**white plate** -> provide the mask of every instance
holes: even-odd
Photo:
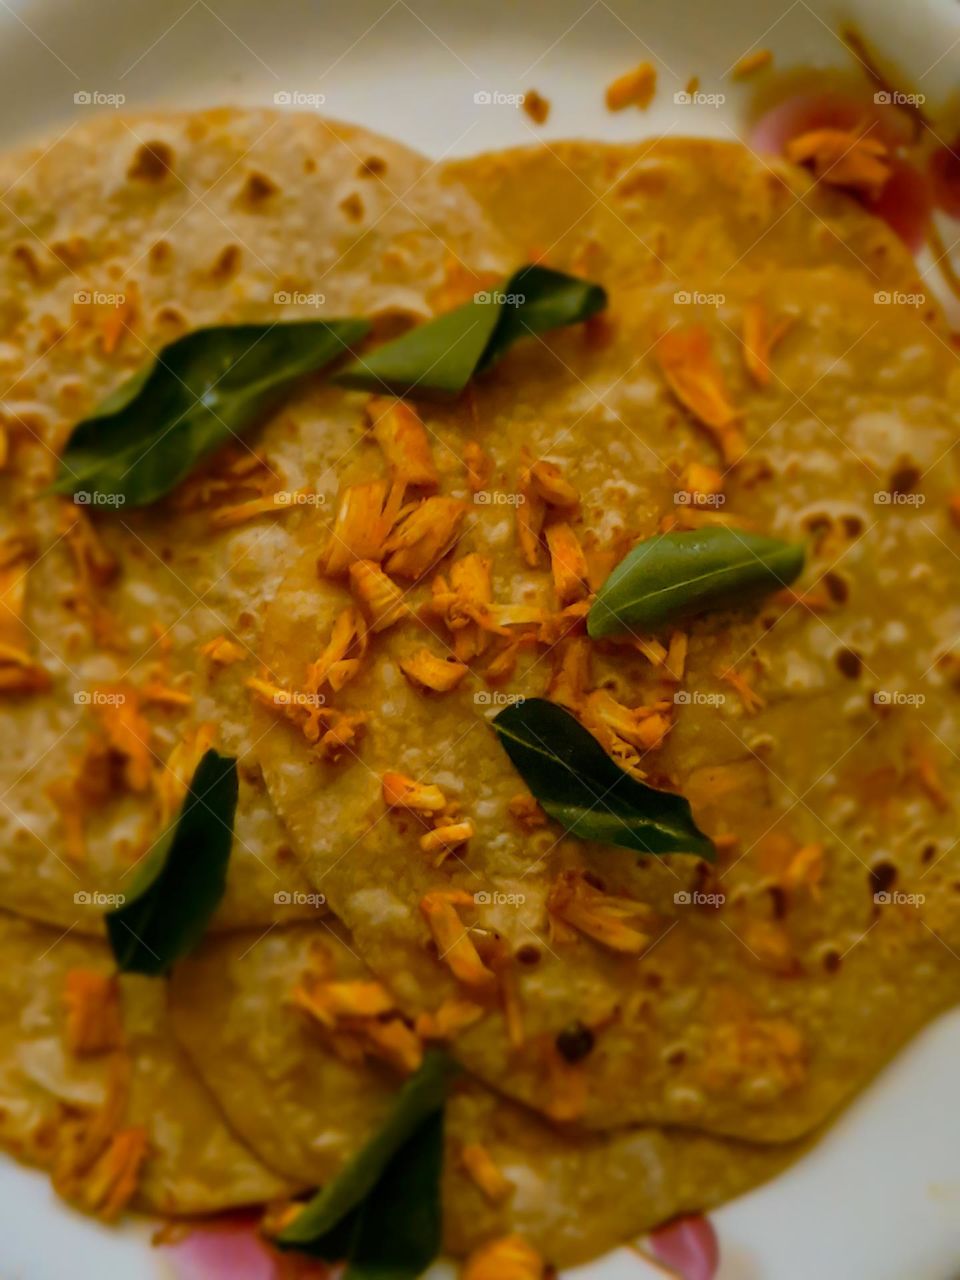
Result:
[[[4,123],[3,144],[64,127],[120,98],[125,108],[226,103],[273,105],[276,95],[288,95],[292,103],[323,100],[323,112],[385,131],[437,157],[573,134],[614,140],[664,132],[739,136],[746,90],[725,78],[732,65],[752,48],[771,47],[779,65],[850,65],[849,55],[835,33],[843,20],[857,19],[875,48],[890,53],[904,83],[927,96],[927,110],[936,114],[955,85],[960,54],[960,6],[950,0],[849,0],[842,8],[825,0],[656,0],[414,0],[211,0],[124,0],[0,0],[0,118]],[[955,1280],[960,1272],[960,1122],[954,1065],[960,1058],[960,1012],[922,1035],[851,1108],[812,1153],[784,1176],[712,1215],[722,1246],[721,1280]],[[167,1274],[161,1252],[149,1249],[144,1227],[108,1231],[62,1207],[42,1177],[3,1160],[0,1164],[0,1278],[8,1280],[155,1280]],[[657,62],[660,80],[658,96],[647,114],[605,112],[602,88],[616,75],[646,58]],[[660,1273],[625,1249],[576,1273],[591,1280],[640,1280]],[[508,99],[534,87],[553,102],[548,125],[538,130]],[[676,105],[672,97],[696,73],[703,92],[725,95],[722,105]]]

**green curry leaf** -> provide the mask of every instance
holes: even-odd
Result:
[[[120,971],[156,975],[167,973],[175,961],[195,948],[224,892],[233,836],[233,826],[238,794],[236,761],[209,749],[198,763],[177,820],[152,847],[141,866],[125,903],[108,914],[105,920],[109,941]]]
[[[509,758],[545,812],[574,836],[652,854],[689,853],[711,861],[715,855],[712,843],[696,826],[688,802],[682,795],[653,789],[624,772],[571,713],[544,699],[530,698],[509,705],[494,718],[492,724]]]
[[[594,638],[627,633],[649,633],[681,619],[711,609],[736,607],[762,594],[788,586],[803,569],[805,554],[803,546],[719,525],[692,531],[665,533],[638,543],[601,586],[588,617],[588,634]]]
[[[75,426],[63,452],[53,492],[106,495],[110,505],[144,506],[156,501],[176,486],[200,461],[225,442],[243,434],[274,410],[298,380],[329,365],[369,331],[368,323],[359,319],[222,326],[196,330],[167,345],[152,364],[137,372],[102,402],[95,413]]]
[[[363,355],[333,376],[338,384],[354,388],[398,394],[455,396],[461,392],[473,376],[490,368],[516,340],[582,321],[606,308],[607,292],[599,285],[537,265],[523,266],[497,288],[476,294],[474,299]]]
[[[345,1280],[411,1280],[425,1269],[441,1249],[440,1182],[443,1154],[443,1110],[448,1081],[458,1069],[446,1055],[433,1049],[426,1054],[420,1068],[402,1087],[384,1124],[331,1184],[320,1190],[274,1241],[282,1248],[295,1249],[329,1261],[347,1260]]]

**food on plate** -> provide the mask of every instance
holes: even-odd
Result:
[[[548,342],[511,350],[465,404],[416,405],[437,456],[461,450],[461,472],[420,499],[396,534],[362,543],[361,493],[386,483],[382,450],[374,438],[354,454],[331,521],[300,526],[301,551],[266,613],[262,658],[284,689],[323,689],[354,735],[319,734],[304,716],[264,705],[259,750],[271,793],[310,877],[350,930],[360,954],[411,1015],[438,1015],[451,1000],[479,1011],[450,1035],[451,1052],[486,1082],[554,1118],[604,1129],[624,1122],[686,1125],[757,1141],[795,1140],[819,1125],[880,1067],[895,1046],[956,998],[951,738],[957,695],[950,676],[956,378],[941,319],[906,307],[881,308],[878,287],[908,280],[915,269],[894,235],[836,192],[813,189],[803,173],[778,173],[724,144],[666,144],[592,149],[576,144],[456,161],[450,171],[511,228],[518,257],[544,242],[559,270],[579,266],[609,289],[601,332],[558,331]],[[556,821],[565,781],[547,814],[493,725],[535,715],[539,699],[558,704],[631,776],[662,797],[653,816],[689,804],[694,825],[685,826],[688,854],[713,844],[713,865],[685,854],[675,831],[669,854],[640,858],[611,840],[604,787],[585,821]],[[341,653],[346,615],[364,614],[355,578],[377,573],[401,592],[403,607],[345,653],[350,678],[335,687],[316,683]],[[617,580],[638,554],[683,609],[634,613]],[[720,597],[692,589],[681,557],[662,551],[695,539],[699,554],[714,567],[712,536],[734,571]],[[557,1049],[568,1025],[585,1025],[593,1048],[570,1070]],[[607,196],[589,190],[570,209],[562,195],[603,172]],[[708,195],[735,171],[741,191],[731,207]],[[554,731],[541,730],[539,756],[549,770]],[[452,520],[455,503],[470,503],[471,519]],[[797,204],[788,184],[807,192],[812,208]],[[482,454],[483,480],[465,461]]]
[[[899,237],[867,208],[887,179],[887,152],[865,143],[848,156],[828,126],[802,131],[770,162],[722,142],[557,143],[436,164],[384,137],[314,117],[225,110],[105,118],[0,162],[5,394],[0,422],[1,839],[0,1144],[49,1173],[66,1200],[110,1220],[132,1207],[179,1217],[253,1205],[270,1249],[412,1278],[445,1251],[475,1280],[581,1263],[668,1220],[718,1204],[783,1169],[913,1033],[960,997],[953,742],[960,708],[955,598],[958,384],[947,324]],[[646,64],[609,87],[610,109],[649,104],[657,78]]]

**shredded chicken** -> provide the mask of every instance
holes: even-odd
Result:
[[[550,892],[547,903],[553,936],[556,941],[573,941],[577,933],[582,933],[606,948],[625,954],[640,955],[649,947],[657,916],[649,906],[633,900],[605,893],[594,888],[579,871],[569,870],[560,873]]]
[[[414,408],[404,400],[375,395],[367,403],[366,410],[376,439],[385,457],[393,477],[415,487],[436,487],[439,479],[424,424]]]

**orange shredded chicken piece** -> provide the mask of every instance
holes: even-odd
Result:
[[[809,166],[818,180],[828,184],[857,190],[873,198],[877,197],[891,175],[888,146],[881,139],[853,130],[826,127],[812,130],[791,139],[786,143],[785,154],[790,163]]]
[[[461,1272],[461,1280],[543,1280],[546,1273],[545,1263],[538,1253],[518,1235],[511,1235],[487,1242],[472,1252],[464,1263]]]
[[[382,984],[374,980],[356,980],[311,982],[308,974],[304,983],[294,989],[293,1002],[303,1008],[325,1026],[332,1027],[342,1018],[371,1018],[394,1011],[396,1006],[392,996]]]
[[[664,662],[664,675],[672,681],[678,683],[682,682],[684,676],[688,647],[688,637],[686,633],[679,631],[674,631],[671,635],[666,658]]]
[[[948,508],[950,517],[953,524],[960,529],[960,493],[954,493],[949,499]]]
[[[474,822],[468,818],[455,822],[445,823],[437,826],[420,838],[420,846],[424,853],[435,853],[439,852],[445,854],[469,841],[475,833]]]
[[[547,824],[547,815],[533,796],[528,793],[513,797],[508,804],[508,810],[521,829],[528,832],[541,828]]]
[[[401,511],[405,486],[403,481],[398,479],[388,486],[384,481],[375,481],[349,486],[341,492],[336,517],[329,541],[318,566],[325,575],[336,576],[344,572],[354,560],[368,560],[378,563],[383,559],[385,542]]]
[[[763,304],[756,300],[745,304],[742,320],[742,337],[744,361],[747,371],[757,386],[764,387],[769,385],[771,378],[770,358],[774,349],[794,323],[793,316],[783,315],[772,319]]]
[[[814,842],[801,847],[792,857],[783,875],[783,885],[790,890],[798,890],[806,887],[814,899],[819,899],[825,868],[825,848],[822,843]]]
[[[714,467],[696,462],[690,462],[685,468],[681,476],[680,485],[681,490],[693,494],[695,498],[711,497],[723,493],[724,479],[722,474]]]
[[[493,1159],[488,1149],[481,1144],[472,1143],[463,1145],[460,1152],[460,1160],[465,1170],[491,1204],[499,1204],[508,1198],[513,1189],[513,1185],[503,1174]]]
[[[122,683],[103,687],[98,692],[104,695],[90,704],[90,708],[100,724],[109,747],[123,760],[123,780],[129,791],[142,792],[149,788],[152,781],[154,759],[151,747],[151,729],[141,712],[141,696],[133,686]]]
[[[458,908],[472,908],[475,900],[463,891],[431,891],[420,900],[420,908],[439,952],[439,959],[448,966],[455,978],[465,986],[481,990],[489,989],[496,985],[496,976],[481,960],[470,934],[460,919]]]
[[[439,813],[447,807],[447,798],[438,785],[420,783],[398,772],[387,772],[382,777],[382,794],[384,802],[388,808],[404,808],[418,813],[429,814]]]
[[[539,625],[536,635],[537,642],[543,645],[550,646],[556,645],[562,639],[571,634],[584,632],[586,617],[590,609],[590,601],[584,600],[568,606],[559,612],[547,615]]]
[[[475,493],[485,490],[493,473],[493,461],[477,442],[471,440],[464,445],[463,458],[467,473],[467,479],[470,490]]]
[[[638,752],[644,753],[660,748],[671,727],[670,717],[665,713],[667,703],[652,707],[629,708],[616,701],[608,691],[599,688],[586,696],[581,709],[581,718],[584,724],[602,744],[607,752],[628,772],[642,777]]]
[[[116,976],[85,969],[70,969],[65,976],[63,998],[66,1011],[65,1041],[68,1052],[77,1057],[95,1056],[117,1048],[122,1044],[123,1036],[119,986]]]
[[[548,525],[545,532],[546,541],[551,560],[551,568],[555,589],[561,606],[581,600],[589,593],[587,564],[581,545],[572,527],[564,521]]]
[[[367,615],[371,631],[378,633],[390,627],[408,615],[409,610],[404,601],[403,593],[383,571],[373,561],[359,560],[350,565],[349,575],[352,590],[363,606]]]
[[[367,625],[357,609],[351,606],[339,613],[334,621],[329,641],[321,654],[315,662],[308,665],[303,689],[307,694],[316,695],[327,683],[334,692],[339,692],[356,674],[366,653],[368,640]]]
[[[524,112],[536,125],[545,123],[549,115],[551,102],[536,90],[529,90],[523,96],[521,105]]]
[[[415,1030],[420,1037],[426,1040],[444,1040],[452,1038],[484,1016],[484,1009],[479,1005],[465,999],[445,999],[435,1012],[418,1014],[415,1024]]]
[[[571,711],[577,712],[583,704],[588,688],[592,682],[591,667],[592,650],[591,643],[586,637],[575,637],[563,643],[555,657],[555,665],[547,691],[549,699]]]
[[[210,659],[211,663],[218,666],[227,666],[242,661],[247,655],[247,651],[238,644],[222,634],[200,646],[199,653]]]
[[[29,654],[30,636],[24,617],[28,571],[33,549],[25,538],[14,535],[4,540],[0,547],[0,694],[21,695],[47,691],[52,683],[51,675]]]
[[[453,634],[453,651],[458,662],[467,663],[482,654],[490,644],[490,607],[492,600],[491,561],[476,553],[470,553],[453,561],[450,566],[450,582],[438,574],[431,585],[432,597],[431,607]]]
[[[718,678],[729,684],[737,693],[744,707],[748,714],[754,714],[766,705],[765,699],[752,688],[746,677],[739,673],[733,668],[727,668],[717,672]]]
[[[375,395],[367,402],[366,411],[373,428],[373,434],[385,457],[393,477],[415,487],[435,487],[439,480],[425,427],[415,409],[404,400]]]
[[[579,504],[579,495],[575,487],[563,476],[561,468],[557,464],[541,459],[530,466],[530,481],[533,489],[547,505],[560,508],[573,508]]]
[[[430,570],[456,543],[468,506],[460,500],[442,496],[434,496],[410,507],[401,513],[383,548],[388,556],[385,566],[389,572],[403,578],[418,579]]]
[[[394,999],[384,986],[375,980],[326,980],[323,975],[308,970],[292,993],[290,1001],[329,1033],[331,1046],[347,1061],[358,1061],[368,1054],[381,1059],[403,1074],[415,1071],[422,1061],[423,1051],[420,1037],[400,1018]]]
[[[540,561],[540,538],[547,508],[546,502],[533,483],[532,468],[528,465],[521,471],[517,485],[517,503],[515,509],[515,517],[517,536],[524,561],[529,567],[536,568]],[[521,455],[521,460],[525,461],[526,453],[525,449]]]
[[[159,803],[161,826],[167,825],[180,807],[200,760],[212,745],[215,737],[215,727],[207,721],[198,725],[186,733],[182,740],[176,744],[169,754],[164,768],[156,771],[153,779],[154,789]]]
[[[743,455],[746,446],[736,423],[738,415],[730,400],[722,373],[713,355],[709,334],[702,325],[671,329],[659,339],[654,350],[655,356],[663,375],[674,395],[713,436],[726,463],[733,464]]]
[[[731,72],[732,78],[739,80],[745,79],[770,66],[773,61],[773,55],[771,50],[767,48],[761,48],[748,53],[737,62]]]
[[[82,1202],[87,1209],[98,1214],[104,1221],[114,1221],[135,1195],[142,1167],[148,1155],[147,1131],[140,1126],[118,1131],[112,1138],[108,1147],[86,1175],[82,1193]]]
[[[609,84],[606,90],[605,99],[607,109],[613,113],[634,105],[643,111],[650,105],[656,92],[657,80],[657,70],[651,62],[643,62],[635,68],[619,77]]]
[[[222,506],[214,509],[209,518],[209,529],[220,531],[238,526],[265,515],[283,515],[302,508],[304,499],[308,499],[314,496],[313,489],[301,489],[284,496],[284,500],[279,500],[278,493],[271,493],[236,504]]]
[[[445,659],[433,654],[424,647],[407,657],[399,660],[398,664],[406,677],[415,685],[439,693],[449,692],[457,687],[468,672],[468,667],[462,663]]]
[[[553,936],[558,941],[573,941],[576,932],[584,934],[606,948],[623,954],[640,955],[648,948],[656,920],[655,913],[645,904],[626,898],[604,893],[594,888],[579,871],[569,870],[560,873],[549,894],[547,904]]]

